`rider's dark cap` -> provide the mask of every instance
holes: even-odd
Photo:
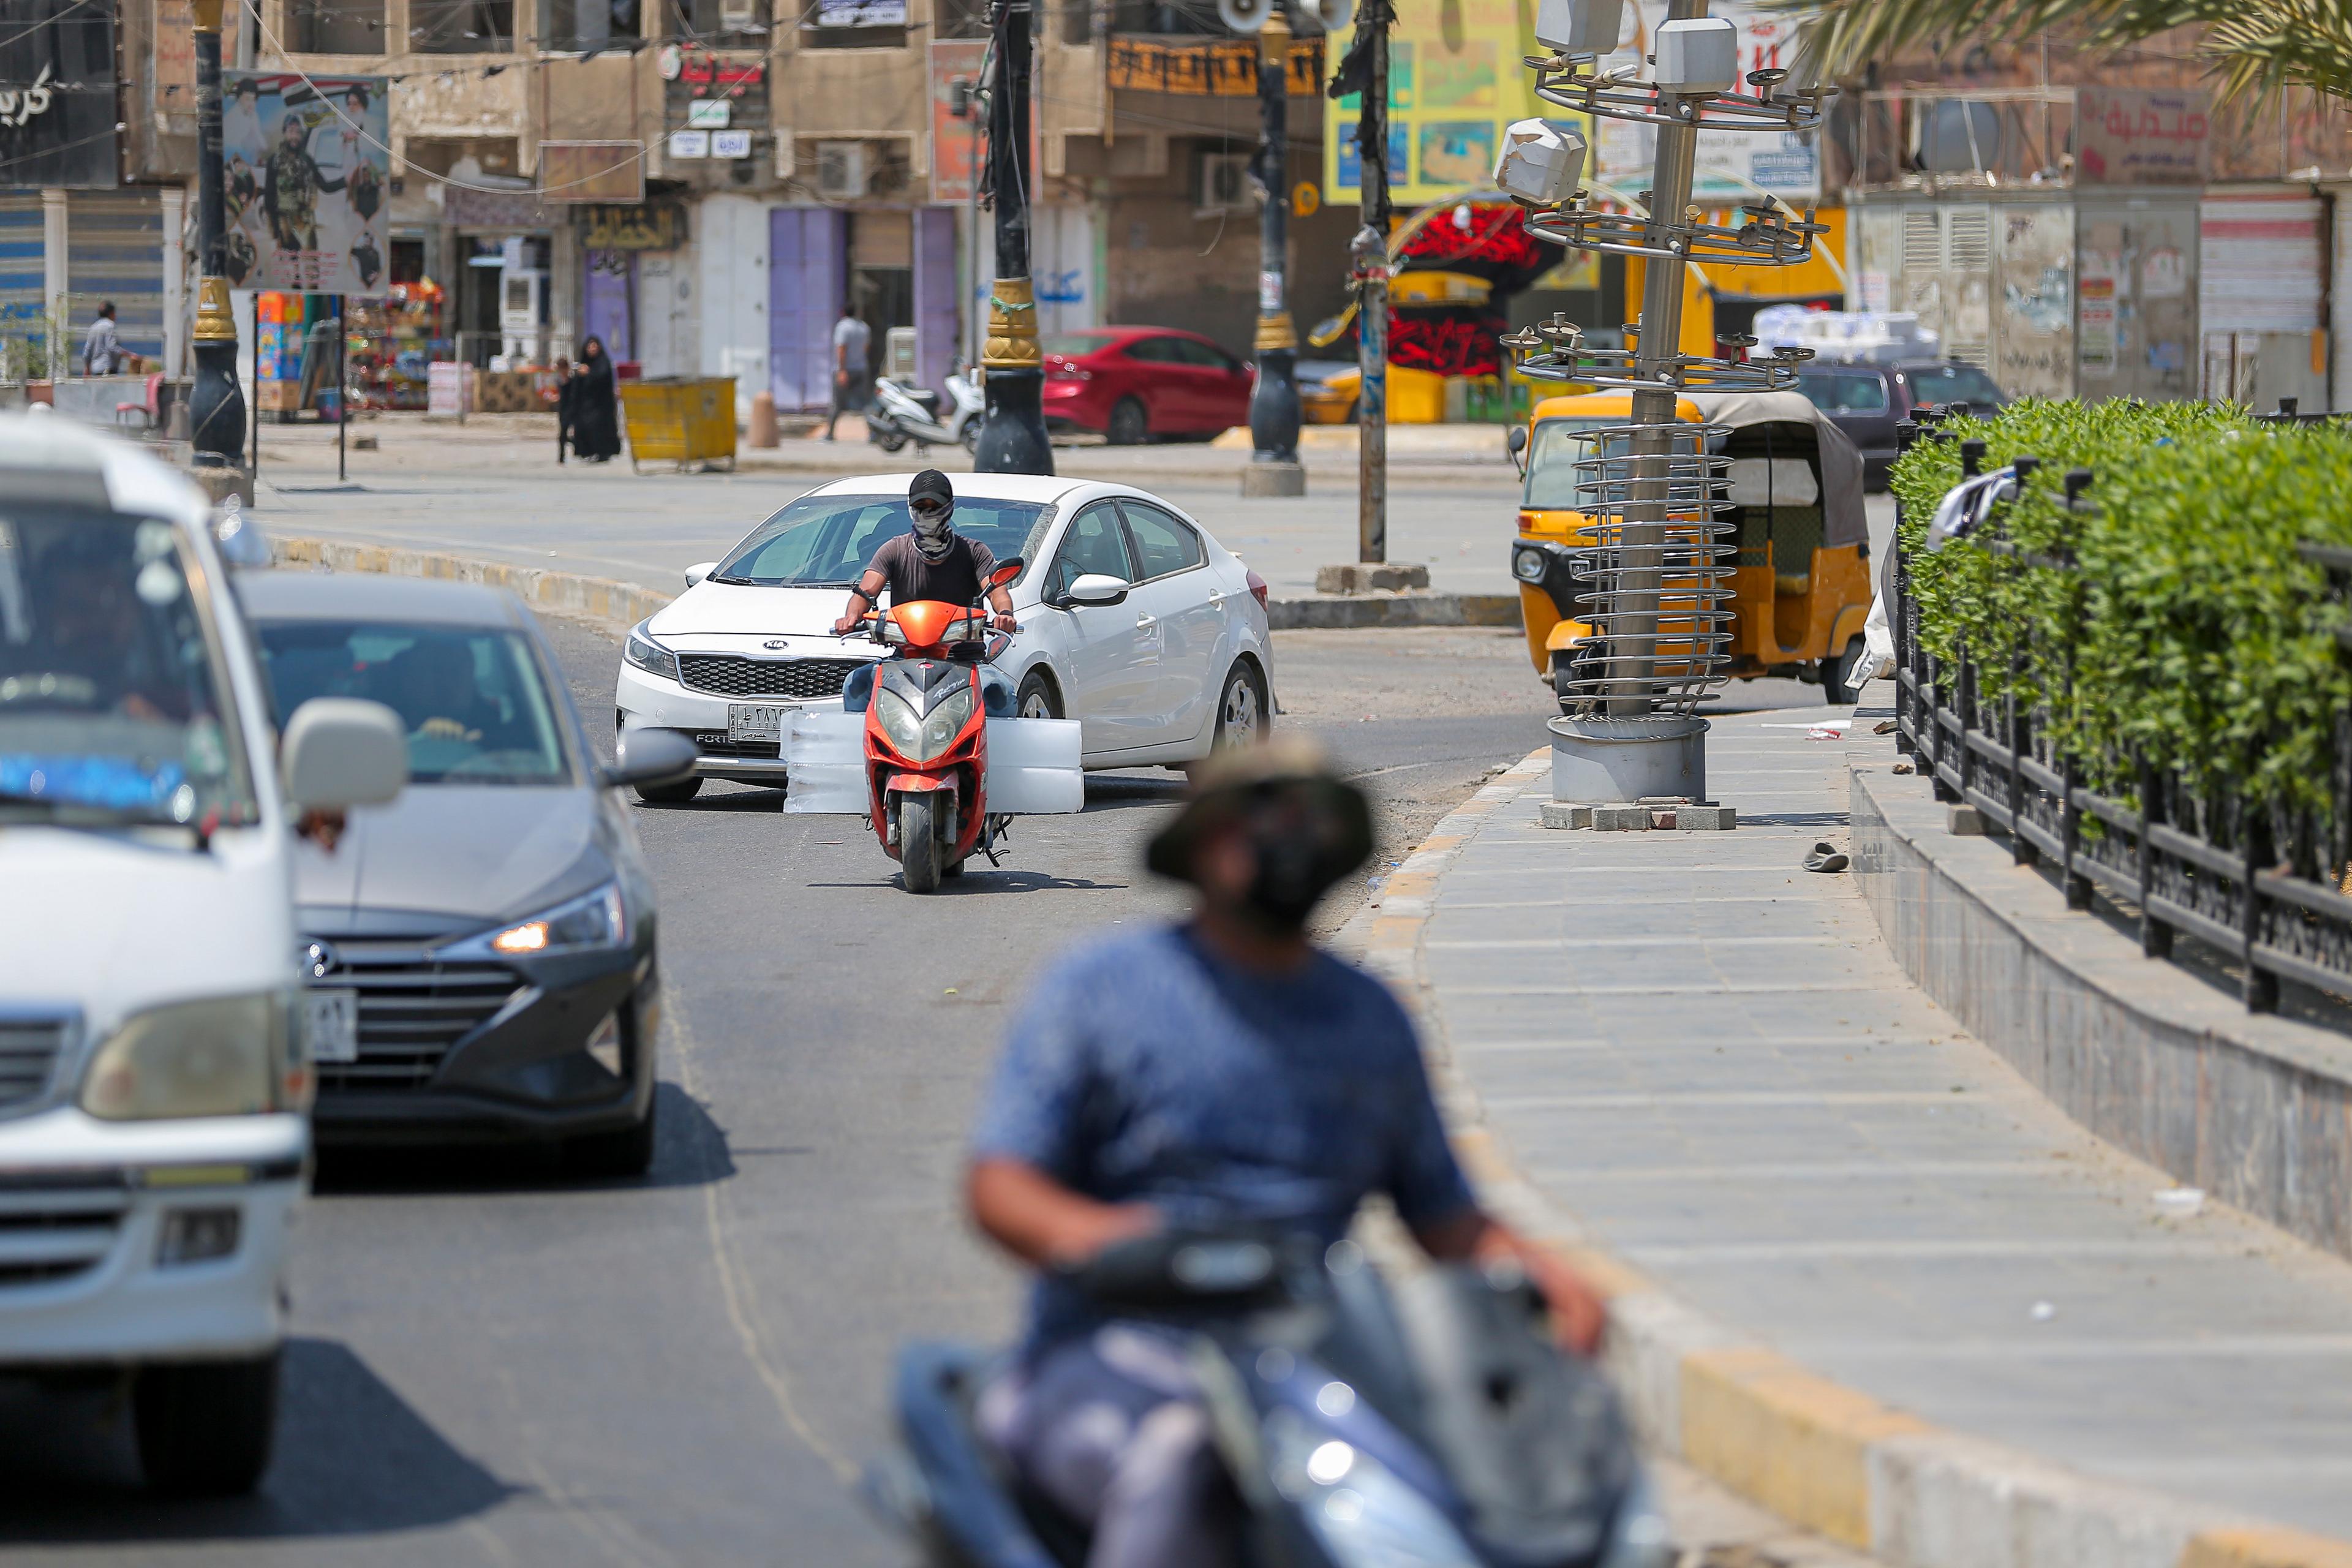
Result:
[[[954,496],[948,476],[939,470],[930,468],[919,472],[910,482],[908,494],[909,505],[925,499],[934,500],[944,505],[953,507]]]
[[[1192,768],[1190,795],[1177,816],[1148,843],[1146,864],[1151,873],[1179,880],[1192,880],[1194,847],[1204,834],[1247,814],[1254,803],[1278,796],[1304,798],[1316,811],[1333,881],[1363,863],[1372,852],[1373,837],[1369,802],[1359,789],[1337,776],[1321,747],[1295,734],[1221,749]]]

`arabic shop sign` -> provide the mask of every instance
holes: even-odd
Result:
[[[2210,96],[2201,90],[2085,88],[2078,89],[2075,131],[2077,183],[2093,185],[2200,185],[2208,180]]]
[[[79,0],[0,0],[0,183],[16,186],[112,188],[119,183],[113,7]]]

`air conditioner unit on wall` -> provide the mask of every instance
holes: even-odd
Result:
[[[816,144],[815,184],[819,195],[828,200],[858,200],[867,195],[866,148],[863,142],[821,142]]]
[[[1250,175],[1250,155],[1244,153],[1213,153],[1201,154],[1197,208],[1203,214],[1248,209],[1255,205],[1254,184]]]

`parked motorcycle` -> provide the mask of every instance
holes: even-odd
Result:
[[[866,418],[869,437],[886,452],[896,453],[913,441],[919,454],[932,445],[961,446],[968,452],[976,450],[984,411],[984,398],[974,380],[960,373],[947,376],[948,405],[943,410],[940,395],[926,389],[912,387],[888,376],[877,377]]]
[[[1517,1273],[1440,1265],[1391,1287],[1349,1241],[1324,1248],[1311,1237],[1169,1233],[1117,1244],[1069,1276],[1108,1315],[1168,1324],[1184,1334],[1220,1455],[1241,1501],[1247,1562],[1262,1568],[1664,1568],[1673,1556],[1619,1403],[1599,1371],[1562,1354],[1545,1336],[1541,1299]],[[1004,1363],[965,1346],[923,1342],[901,1352],[893,1395],[903,1448],[868,1469],[866,1496],[942,1568],[1078,1568],[1087,1555],[1086,1531],[1008,1473],[975,1423],[976,1400]]]
[[[943,879],[960,876],[974,853],[1000,864],[997,849],[1014,815],[1077,812],[1085,804],[1078,724],[1074,721],[1016,719],[1014,685],[991,663],[1009,647],[1010,639],[990,629],[986,595],[1017,580],[1025,563],[1016,557],[995,566],[973,605],[914,600],[867,615],[867,626],[893,655],[852,674],[841,713],[802,713],[793,720],[788,759],[787,812],[863,814],[887,853],[902,864],[902,883],[909,892],[932,892]]]

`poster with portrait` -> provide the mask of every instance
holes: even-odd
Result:
[[[391,190],[386,81],[383,78],[312,76],[267,71],[224,71],[224,150],[229,280],[233,288],[381,297],[389,287],[385,226]]]

